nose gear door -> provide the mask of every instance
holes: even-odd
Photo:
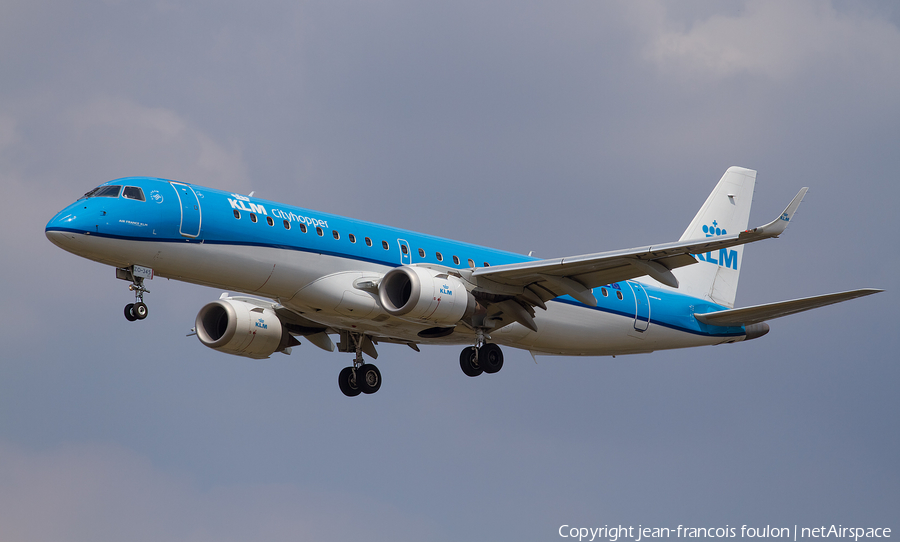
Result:
[[[174,182],[170,182],[175,190],[179,200],[181,208],[181,219],[179,232],[185,237],[195,238],[200,234],[201,220],[201,211],[198,197],[190,185]]]

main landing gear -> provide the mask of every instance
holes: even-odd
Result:
[[[372,341],[368,337],[362,334],[353,333],[347,335],[355,344],[355,351],[356,355],[352,366],[344,368],[339,374],[338,382],[341,391],[348,397],[354,397],[361,393],[372,394],[378,391],[381,387],[382,379],[380,371],[374,364],[364,363],[362,354],[365,341]]]
[[[501,348],[497,344],[484,342],[485,337],[483,332],[479,331],[476,345],[463,349],[460,355],[460,366],[462,370],[467,376],[474,377],[481,375],[482,373],[493,374],[497,372],[502,368],[504,359]]]

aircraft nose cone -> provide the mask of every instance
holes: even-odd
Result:
[[[75,228],[74,222],[76,221],[77,216],[71,207],[63,210],[56,214],[46,225],[45,231],[57,230],[63,228]]]
[[[49,241],[63,249],[70,250],[77,239],[78,234],[82,228],[78,221],[78,217],[75,212],[75,208],[71,206],[61,211],[48,222],[45,228],[45,234]]]
[[[49,241],[58,246],[65,249],[68,241],[72,241],[74,237],[73,234],[60,231],[56,230],[51,230],[47,229],[49,230],[45,230],[45,234]]]

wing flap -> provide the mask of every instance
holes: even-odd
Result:
[[[749,325],[841,302],[881,292],[884,290],[867,288],[855,290],[810,297],[742,308],[693,315],[701,323],[719,326],[732,326]]]

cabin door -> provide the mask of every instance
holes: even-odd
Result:
[[[644,288],[639,282],[628,282],[633,292],[635,301],[635,316],[634,327],[636,331],[642,332],[647,330],[649,326],[650,314],[650,306],[648,294]]]
[[[179,200],[181,208],[180,233],[183,237],[195,238],[199,236],[201,224],[201,211],[198,197],[191,186],[182,183],[170,182],[175,190]]]

